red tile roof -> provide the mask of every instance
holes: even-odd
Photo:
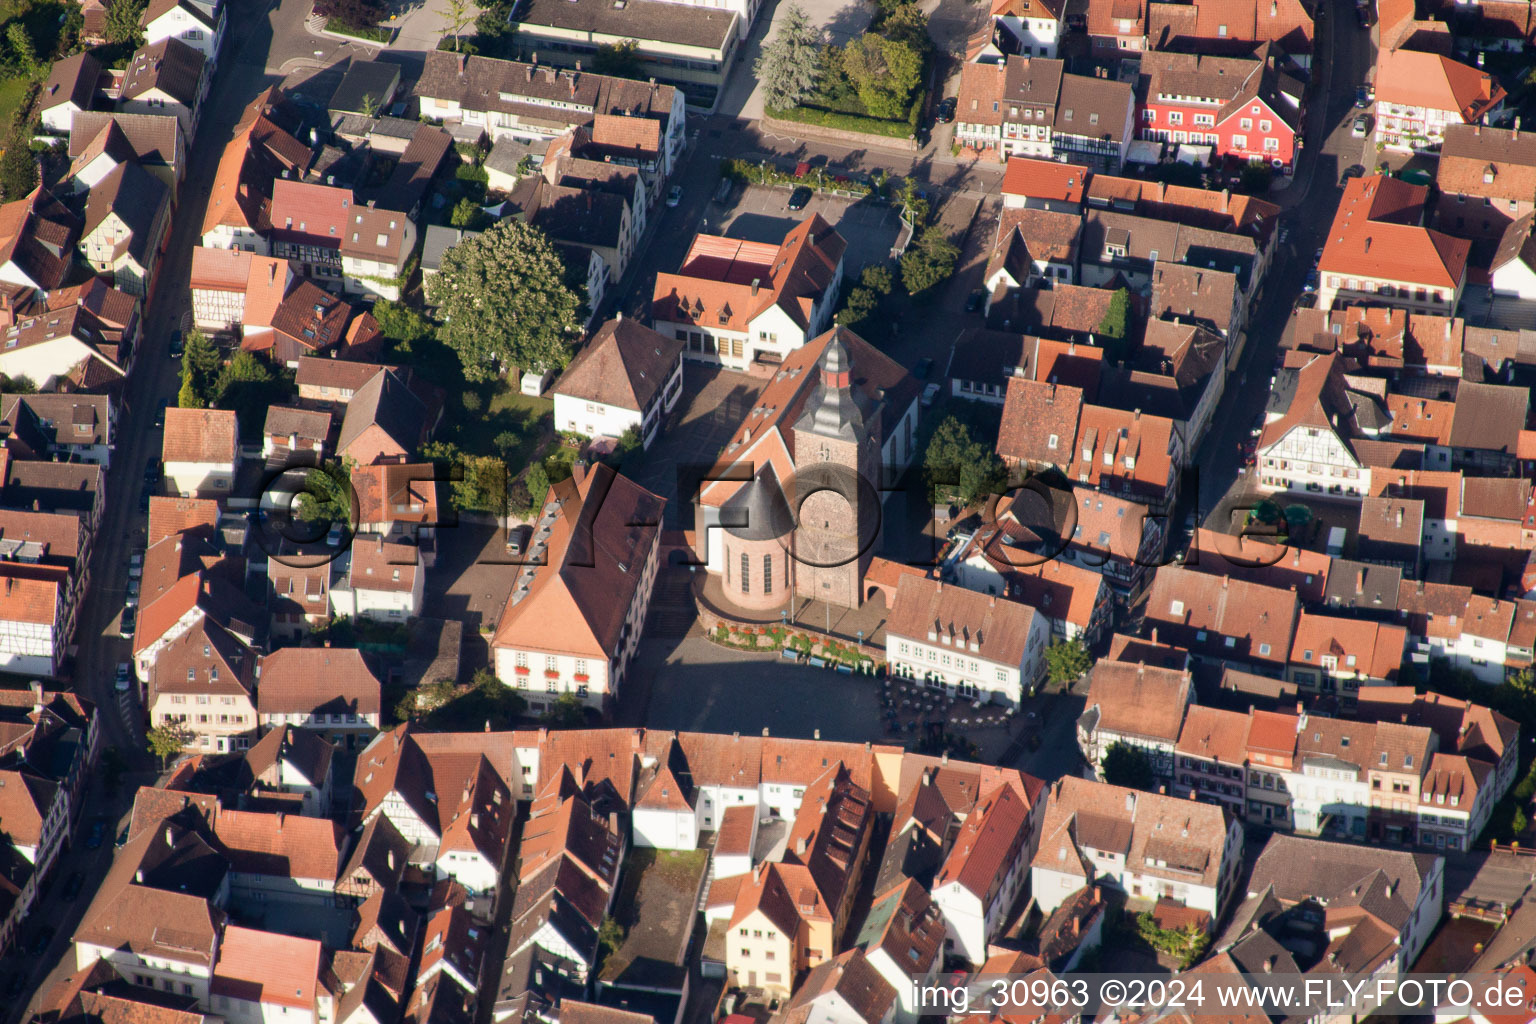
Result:
[[[1450,289],[1458,288],[1465,275],[1471,243],[1417,225],[1427,194],[1427,187],[1410,185],[1395,178],[1375,175],[1349,180],[1327,237],[1318,271],[1323,274],[1362,276]]]
[[[231,924],[225,927],[217,963],[209,989],[216,995],[315,1013],[318,982],[321,970],[322,948],[318,941],[245,928]]]
[[[238,431],[236,414],[233,410],[203,409],[171,407],[166,410],[162,449],[164,463],[183,463],[232,465],[238,456]]]
[[[1016,157],[1008,161],[1001,190],[1003,194],[1081,204],[1090,172],[1086,166],[1040,159]]]

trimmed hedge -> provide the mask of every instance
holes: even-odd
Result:
[[[393,30],[382,27],[358,28],[348,25],[338,17],[332,17],[326,22],[325,31],[338,34],[375,42],[388,42],[392,36]]]
[[[908,122],[888,121],[865,116],[837,112],[811,107],[797,107],[785,110],[770,107],[765,111],[769,117],[828,128],[836,130],[905,139],[914,134],[914,129]]]

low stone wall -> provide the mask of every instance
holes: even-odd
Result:
[[[882,149],[892,149],[907,152],[918,152],[920,147],[917,141],[911,138],[896,138],[888,136],[850,131],[811,124],[774,118],[764,115],[760,122],[767,131],[796,138],[829,142],[844,146],[857,145]]]

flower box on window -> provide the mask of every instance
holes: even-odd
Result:
[[[547,669],[544,673],[545,679],[558,679],[560,675],[559,669]]]
[[[514,670],[517,675],[525,675],[529,674],[530,670],[527,666],[516,666]]]
[[[578,673],[574,675],[575,681],[579,683],[588,683],[590,678],[588,674],[582,673]]]

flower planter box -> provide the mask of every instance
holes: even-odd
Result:
[[[514,670],[517,675],[524,676],[528,675],[530,671],[528,667],[524,666],[517,666]]]

